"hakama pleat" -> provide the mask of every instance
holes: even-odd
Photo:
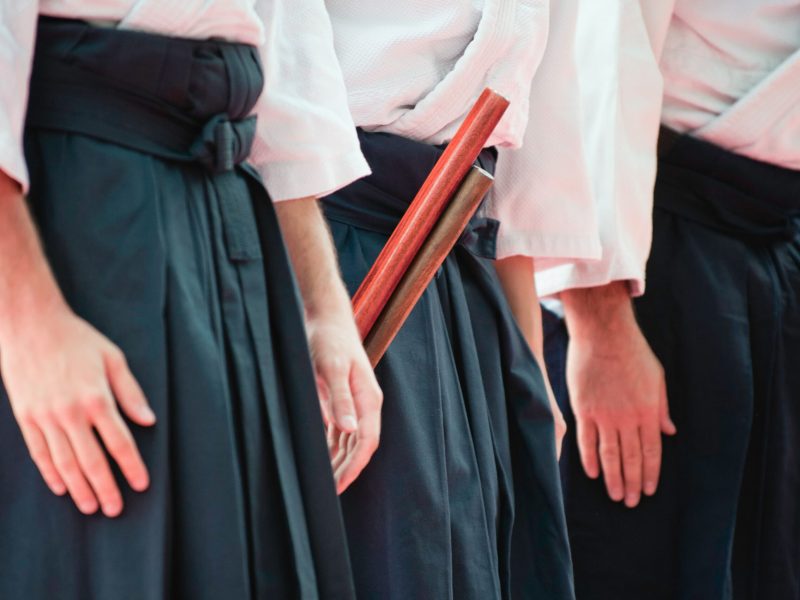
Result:
[[[118,475],[126,510],[116,519],[79,514],[69,497],[58,498],[49,492],[29,457],[6,400],[0,409],[0,598],[114,600],[297,598],[350,598],[354,597],[341,515],[335,494],[296,288],[272,207],[258,178],[244,165],[216,172],[191,160],[163,156],[174,150],[166,131],[154,126],[126,136],[110,121],[82,133],[88,116],[108,116],[102,83],[130,95],[130,114],[140,114],[136,96],[148,93],[147,108],[161,107],[161,117],[191,104],[193,112],[180,127],[223,111],[230,120],[245,117],[260,91],[261,73],[253,48],[231,44],[170,39],[147,34],[96,29],[82,23],[46,19],[40,26],[26,145],[32,185],[28,200],[55,275],[71,308],[121,348],[158,418],[154,428],[130,426],[152,477],[148,491],[134,494]],[[84,114],[53,113],[37,95],[65,70],[80,91]],[[135,60],[135,70],[119,69],[126,60]],[[88,81],[98,81],[95,104]],[[117,114],[124,130],[128,111]]]
[[[792,365],[800,358],[800,174],[740,157],[684,135],[660,160],[656,192],[653,250],[647,268],[647,292],[634,306],[643,332],[665,368],[670,409],[678,434],[665,440],[659,492],[632,511],[608,499],[602,481],[590,481],[582,472],[574,433],[568,436],[564,452],[566,506],[575,565],[578,598],[619,599],[779,600],[800,597],[800,417],[800,371]],[[550,374],[562,372],[565,332],[551,319]]]
[[[520,598],[571,598],[571,572],[555,454],[553,423],[539,369],[509,311],[491,261],[473,253],[491,250],[496,224],[475,218],[459,246],[448,257],[375,370],[384,393],[382,442],[371,463],[342,498],[357,591],[360,598],[456,598],[461,599]],[[442,150],[392,135],[361,133],[362,149],[375,174],[325,199],[324,204],[347,286],[354,293]],[[484,151],[480,164],[491,171],[492,154]]]

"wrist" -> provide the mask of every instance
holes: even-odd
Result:
[[[352,303],[349,295],[341,279],[337,277],[331,279],[327,284],[305,294],[303,302],[305,317],[307,321],[321,321],[344,318],[353,319]]]
[[[627,282],[613,282],[601,287],[569,290],[561,293],[561,297],[564,307],[566,322],[571,339],[580,340],[588,339],[592,340],[601,339],[606,344],[621,336],[625,337],[638,329]]]
[[[54,319],[58,319],[72,314],[55,283],[53,285],[25,286],[18,290],[13,301],[2,308],[0,319],[0,347],[7,347],[16,340],[50,330]]]

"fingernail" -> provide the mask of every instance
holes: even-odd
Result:
[[[63,484],[57,483],[56,483],[51,486],[51,491],[56,495],[61,496],[65,494],[66,492],[66,488]]]
[[[117,517],[121,513],[122,507],[121,501],[112,501],[104,504],[102,508],[103,512],[106,517],[113,518]]]
[[[625,499],[626,507],[627,505],[630,509],[631,508],[635,507],[638,503],[638,497],[636,494],[630,493],[626,495]]]
[[[97,511],[98,505],[96,501],[87,501],[79,504],[78,507],[81,512],[88,515],[93,514]]]
[[[655,483],[651,482],[647,482],[644,487],[644,491],[646,495],[651,496],[655,493],[656,486]]]
[[[347,431],[355,431],[357,428],[357,422],[354,416],[350,415],[346,415],[341,418],[341,426]]]
[[[138,408],[138,414],[142,420],[153,424],[156,420],[156,416],[150,407],[144,405]]]
[[[144,476],[134,479],[131,483],[131,485],[134,490],[138,492],[142,492],[146,490],[149,486],[149,477]]]

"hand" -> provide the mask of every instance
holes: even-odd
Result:
[[[100,507],[107,517],[118,516],[123,508],[122,497],[96,433],[134,490],[143,491],[149,486],[149,476],[130,431],[117,409],[116,402],[134,423],[147,427],[155,423],[155,416],[149,407],[141,389],[129,370],[122,352],[87,323],[76,316],[65,306],[40,317],[38,322],[18,327],[13,338],[1,348],[0,366],[13,411],[33,460],[51,491],[60,496],[68,491],[81,513],[92,514]]]
[[[556,454],[560,458],[563,440],[567,430],[567,426],[556,400],[548,377],[544,355],[544,340],[541,313],[535,281],[534,259],[526,256],[517,255],[496,260],[494,266],[505,295],[518,326],[540,366],[549,402],[554,419]]]
[[[548,400],[550,405],[554,420],[554,424],[556,451],[557,458],[560,459],[562,451],[563,441],[567,431],[567,425],[556,399],[550,383],[547,374],[543,373]]]
[[[567,364],[567,377],[577,428],[578,445],[584,469],[589,477],[598,478],[601,464],[609,497],[615,501],[624,500],[629,508],[637,506],[642,494],[653,495],[657,489],[662,455],[661,433],[672,435],[677,431],[669,416],[664,371],[632,317],[626,325],[596,336],[575,336],[570,341]]]
[[[337,490],[340,494],[357,478],[377,449],[380,435],[382,395],[356,329],[349,296],[340,275],[330,232],[315,198],[301,198],[277,202],[275,208],[300,288],[305,310],[307,334],[325,423],[328,428],[328,439]]]
[[[381,427],[381,410],[383,396],[361,342],[348,307],[348,314],[337,317],[311,319],[307,324],[312,360],[314,366],[324,421],[326,425],[329,450],[338,494],[344,492],[363,470],[378,447]]]

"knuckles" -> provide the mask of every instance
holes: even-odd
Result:
[[[79,401],[79,404],[88,416],[92,417],[97,417],[105,415],[110,407],[109,399],[104,394],[98,393],[92,393],[84,395]]]

